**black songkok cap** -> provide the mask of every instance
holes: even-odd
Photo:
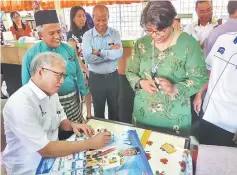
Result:
[[[44,24],[59,23],[59,21],[57,15],[56,10],[41,10],[39,11],[38,11],[34,14],[36,25],[37,26],[43,25]]]

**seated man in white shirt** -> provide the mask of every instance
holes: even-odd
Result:
[[[102,147],[109,143],[111,136],[110,132],[99,133],[99,134],[91,138],[94,132],[91,128],[84,124],[74,123],[68,120],[60,103],[59,98],[57,93],[64,80],[66,77],[65,63],[60,55],[52,52],[45,52],[36,56],[31,63],[31,79],[28,84],[27,84],[22,87],[10,97],[5,106],[3,111],[5,131],[7,146],[3,153],[3,163],[5,164],[8,175],[20,175],[24,174],[28,175],[34,173],[40,161],[41,157],[57,157],[66,156],[71,154],[89,149],[97,149]],[[75,134],[79,134],[82,130],[86,135],[90,137],[88,140],[80,141],[58,141],[58,129],[59,127],[64,130],[69,131],[74,131]]]
[[[237,85],[236,87],[237,79],[237,32],[232,33],[228,33],[220,36],[215,43],[206,59],[207,68],[210,72],[210,77],[207,91],[203,105],[204,116],[200,124],[200,135],[199,142],[202,144],[212,145],[227,146],[236,146],[234,143],[233,138],[237,130]],[[206,90],[207,86],[203,88],[202,94]]]

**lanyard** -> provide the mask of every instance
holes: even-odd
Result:
[[[155,45],[154,47],[155,44],[153,39],[152,55],[152,79],[154,80],[157,74],[158,69],[158,65],[159,61],[156,65],[155,62],[155,58],[154,53],[155,55],[154,50]]]
[[[154,40],[153,40],[152,44],[153,42],[152,53],[152,79],[154,80],[155,78],[158,74],[158,68],[160,61],[158,61],[155,65],[155,44]],[[175,32],[173,28],[173,34],[172,38],[169,43],[167,47],[164,51],[160,51],[162,52],[158,54],[161,55],[159,54],[164,54],[164,53],[169,47],[173,40],[175,33]]]

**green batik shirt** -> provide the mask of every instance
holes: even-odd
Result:
[[[195,39],[186,33],[181,33],[175,45],[171,46],[162,52],[155,47],[153,51],[152,37],[147,35],[137,40],[131,57],[128,62],[126,73],[127,78],[135,92],[133,115],[133,120],[134,124],[147,127],[149,126],[168,129],[177,133],[184,132],[189,132],[191,125],[191,111],[190,96],[196,93],[204,86],[208,79],[203,54],[199,44]],[[168,80],[177,87],[179,94],[173,98],[163,93],[162,90],[153,95],[145,93],[143,89],[135,89],[136,84],[140,78],[146,79],[145,72],[151,76],[152,76],[152,68],[154,64],[158,66],[156,77],[161,77]]]
[[[60,88],[59,93],[58,91],[59,96],[66,95],[77,90],[80,94],[84,96],[88,94],[88,89],[86,88],[82,72],[75,52],[73,48],[67,44],[63,42],[61,42],[59,47],[55,48],[50,48],[46,45],[44,41],[42,41],[36,44],[25,53],[22,63],[22,85],[27,84],[30,79],[30,66],[31,62],[36,55],[43,52],[54,52],[62,56],[64,59],[66,63],[66,70],[67,76],[64,82]]]

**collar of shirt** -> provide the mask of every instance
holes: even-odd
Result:
[[[101,36],[101,34],[99,34],[99,33],[95,28],[95,26],[92,30],[93,37],[97,36]],[[110,27],[108,27],[106,32],[104,36],[109,35],[111,36],[112,35],[112,31]]]
[[[43,41],[41,41],[41,45],[44,50],[50,51],[54,51],[61,46],[61,42],[63,41],[61,41],[59,46],[56,48],[52,48],[46,45],[47,44]]]
[[[204,26],[196,24],[194,24],[194,28],[207,28],[211,27],[212,28],[217,25],[219,24],[215,23],[208,23],[208,24]]]
[[[33,80],[29,80],[28,85],[29,87],[37,97],[40,101],[46,98],[47,97],[49,96],[46,94],[38,87],[31,81]]]

